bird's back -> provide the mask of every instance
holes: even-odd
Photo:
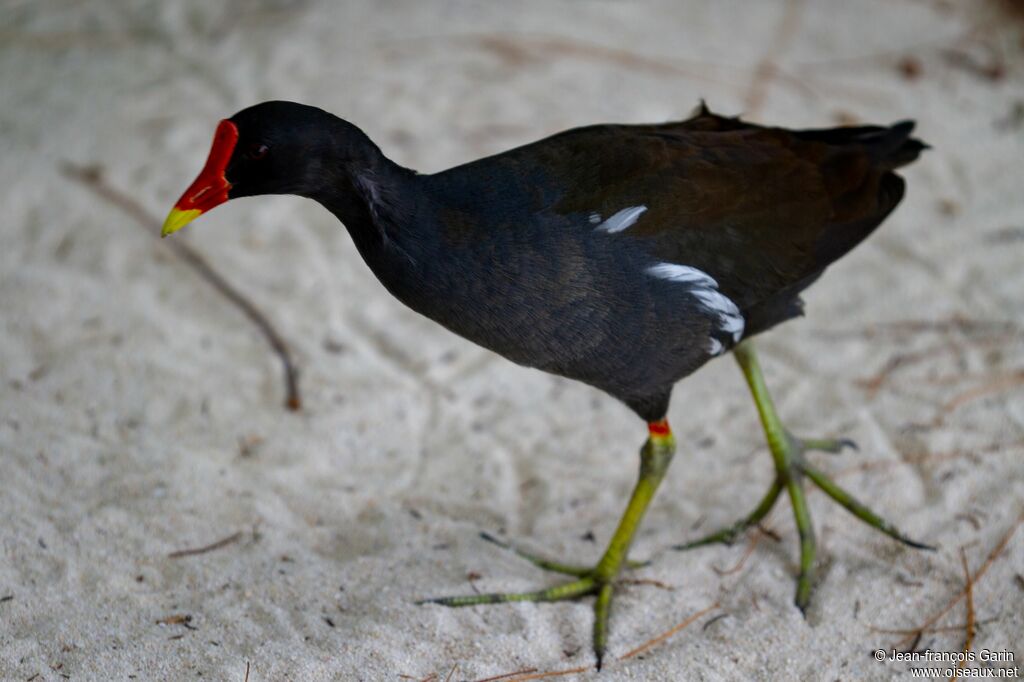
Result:
[[[445,323],[458,332],[513,359],[591,383],[617,395],[661,391],[731,345],[800,313],[799,293],[879,225],[903,197],[904,182],[892,171],[914,160],[924,145],[910,136],[913,123],[797,131],[759,126],[713,114],[703,107],[687,121],[655,125],[601,125],[575,129],[432,176],[427,181],[438,203],[439,229],[446,248],[454,248],[469,279],[473,279],[474,320]]]
[[[607,244],[612,250],[629,241],[659,261],[685,264],[708,273],[751,319],[747,333],[764,330],[777,322],[772,316],[785,310],[778,297],[791,298],[874,230],[903,198],[904,181],[892,171],[915,160],[925,145],[910,136],[914,123],[907,121],[890,126],[866,126],[794,131],[760,126],[712,113],[702,105],[694,116],[684,121],[651,125],[598,125],[575,129],[440,173],[445,182],[460,189],[466,215],[516,216],[516,220],[504,225],[475,222],[476,238],[485,239],[492,230],[525,228],[522,220],[558,218],[570,239],[595,228],[594,215],[603,219],[634,207],[643,207],[642,215]]]

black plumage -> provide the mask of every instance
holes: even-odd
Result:
[[[507,152],[424,176],[393,163],[359,128],[317,108],[284,102],[268,102],[246,109],[220,124],[206,167],[169,215],[163,231],[167,235],[227,199],[260,194],[298,194],[318,201],[345,223],[362,257],[387,289],[408,306],[466,338],[516,362],[591,384],[624,402],[649,423],[637,485],[603,556],[591,569],[558,563],[519,553],[541,567],[573,576],[571,582],[533,592],[484,594],[430,600],[451,607],[510,601],[551,601],[595,595],[594,652],[601,667],[615,578],[625,566],[631,541],[675,451],[675,440],[665,418],[673,385],[712,358],[732,350],[751,388],[776,467],[776,478],[754,510],[737,523],[677,549],[729,541],[764,518],[785,490],[792,503],[801,549],[795,604],[803,611],[810,601],[815,553],[814,535],[803,487],[804,476],[859,519],[907,545],[922,548],[814,468],[803,455],[811,449],[837,451],[849,440],[799,439],[785,428],[770,398],[750,338],[802,313],[800,294],[834,262],[867,237],[903,199],[904,181],[893,171],[915,160],[925,145],[912,137],[913,123],[798,131],[756,125],[712,114],[704,105],[687,121],[654,125],[598,125],[570,130]]]
[[[238,126],[240,150],[269,146],[270,152],[258,160],[238,153],[226,170],[231,197],[270,193],[294,193],[317,200],[344,222],[364,259],[388,290],[408,306],[467,338],[516,362],[588,383],[622,400],[649,422],[664,417],[672,385],[710,360],[711,337],[727,349],[740,339],[720,331],[716,315],[691,294],[692,285],[650,275],[648,269],[660,263],[688,266],[707,274],[743,314],[745,339],[801,313],[800,292],[876,227],[902,199],[905,183],[892,171],[915,158],[924,145],[909,136],[914,124],[797,131],[758,126],[700,109],[687,121],[655,125],[599,125],[576,129],[436,174],[421,175],[394,164],[356,127],[320,109],[286,102],[267,102],[243,111],[230,119]],[[631,226],[613,234],[597,228],[593,216],[605,219],[629,207],[647,207]]]

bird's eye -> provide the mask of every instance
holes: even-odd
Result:
[[[251,160],[258,160],[264,158],[269,151],[269,147],[264,144],[259,144],[257,143],[250,146],[249,150],[247,152],[247,157]]]

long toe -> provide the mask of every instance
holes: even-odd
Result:
[[[416,602],[418,604],[435,604],[448,607],[462,607],[517,602],[547,602],[571,600],[591,595],[595,595],[592,641],[597,669],[601,669],[607,645],[608,626],[614,589],[612,582],[602,582],[592,577],[586,577],[552,587],[530,592],[477,594],[424,599]]]
[[[746,519],[742,519],[729,526],[715,531],[697,539],[689,542],[674,545],[670,548],[677,551],[685,551],[712,544],[717,544],[732,545],[735,541],[750,525]]]
[[[480,532],[480,538],[501,548],[512,552],[521,558],[544,570],[548,571],[583,578],[592,572],[593,568],[574,564],[570,564],[548,559],[539,555],[529,552],[497,538],[486,532]]]
[[[711,544],[723,544],[730,545],[747,529],[760,523],[771,510],[781,494],[783,486],[781,477],[777,476],[768,490],[754,509],[744,518],[727,527],[711,533],[699,539],[686,543],[673,546],[672,550],[683,551]]]
[[[613,587],[611,583],[600,585],[594,607],[595,612],[592,639],[597,671],[601,670],[606,649],[608,628],[613,591]]]
[[[910,547],[927,550],[936,550],[933,546],[911,539],[894,525],[873,511],[835,483],[821,471],[805,462],[801,466],[802,472],[819,488],[846,510],[869,526]]]
[[[847,438],[794,438],[800,452],[815,451],[837,454],[848,448],[854,451],[859,451],[859,447],[854,440]]]
[[[419,600],[416,604],[436,604],[451,607],[458,607],[517,602],[548,602],[574,599],[594,593],[598,588],[597,582],[592,578],[588,577],[539,590],[526,592],[492,593],[444,597]]]

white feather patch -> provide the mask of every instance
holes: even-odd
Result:
[[[647,207],[642,205],[624,209],[617,212],[605,220],[594,229],[608,233],[615,233],[620,232],[632,226],[647,209]]]
[[[717,281],[709,275],[698,269],[687,266],[664,262],[647,267],[647,273],[653,276],[675,282],[692,284],[700,288],[717,289]]]
[[[719,329],[731,335],[734,342],[738,342],[744,332],[745,322],[741,312],[733,301],[719,291],[717,281],[708,274],[693,267],[670,263],[658,263],[645,269],[649,275],[674,282],[689,285],[689,291],[700,303],[705,310],[717,316]],[[711,339],[711,349],[715,349],[715,344],[722,345],[717,340]]]
[[[724,347],[722,343],[718,339],[711,337],[713,338],[709,338],[708,351],[711,355],[715,356],[720,355],[724,351]]]

